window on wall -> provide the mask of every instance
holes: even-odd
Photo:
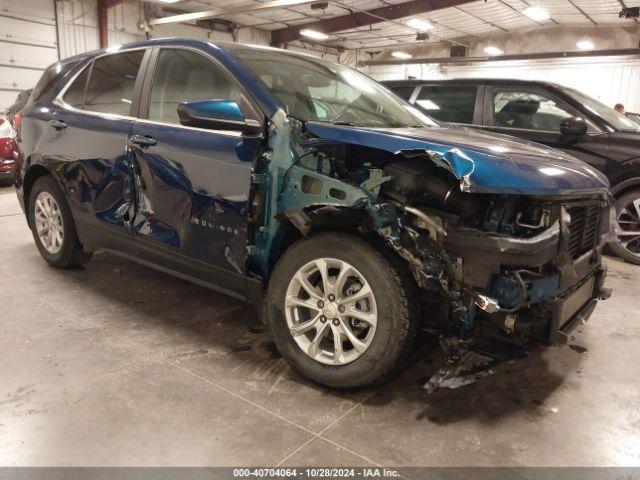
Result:
[[[250,111],[250,107],[242,92],[231,77],[220,67],[204,56],[193,51],[181,49],[162,49],[158,55],[156,68],[151,90],[149,109],[149,119],[166,123],[180,124],[177,108],[180,102],[215,99],[220,100],[232,100],[237,102],[246,115]]]
[[[124,115],[130,115],[131,106],[133,99],[135,83],[144,54],[143,50],[131,51],[111,55],[97,59],[93,64],[90,75],[83,106],[84,109],[97,112]]]
[[[421,88],[415,103],[435,119],[447,122],[469,124],[473,123],[474,114],[477,94],[477,87],[432,86],[425,86]]]
[[[494,125],[498,127],[524,129],[544,131],[559,131],[561,120],[576,115],[569,107],[561,104],[541,94],[531,92],[515,90],[496,90],[494,98]]]

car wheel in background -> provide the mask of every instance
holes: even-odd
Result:
[[[616,213],[616,237],[617,241],[610,244],[610,248],[614,253],[628,262],[640,265],[640,190],[636,190],[624,194],[617,199],[615,203]]]
[[[301,240],[287,250],[276,266],[270,280],[266,302],[266,320],[280,352],[293,368],[312,380],[331,387],[354,388],[382,382],[398,371],[408,359],[416,337],[418,308],[414,283],[406,267],[395,258],[384,254],[369,244],[351,235],[326,232]]]
[[[42,257],[51,265],[61,268],[67,268],[81,265],[90,259],[92,255],[85,252],[79,242],[71,213],[63,193],[56,181],[50,176],[44,176],[37,179],[30,193],[28,214],[30,226],[38,249]]]

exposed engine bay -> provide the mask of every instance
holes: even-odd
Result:
[[[536,341],[559,344],[566,343],[570,329],[590,315],[598,298],[606,298],[609,294],[602,286],[605,271],[601,268],[600,253],[609,231],[609,200],[602,193],[575,197],[562,197],[472,192],[469,175],[455,175],[460,172],[445,155],[424,149],[391,152],[372,147],[322,140],[296,124],[289,147],[295,159],[292,165],[271,172],[270,178],[278,178],[277,201],[260,209],[275,211],[279,223],[294,225],[301,235],[324,229],[358,230],[358,234],[379,240],[405,260],[431,311],[423,314],[425,325],[447,338],[465,339],[490,335],[521,344]],[[257,231],[256,245],[261,245],[261,234]]]

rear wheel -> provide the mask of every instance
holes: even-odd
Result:
[[[406,269],[392,258],[387,257],[370,245],[355,237],[337,233],[323,233],[300,241],[290,248],[279,261],[270,280],[267,298],[267,321],[280,352],[293,368],[314,381],[333,387],[352,388],[382,382],[399,370],[408,358],[416,336],[416,323],[415,287]]]
[[[78,240],[71,212],[61,189],[55,180],[50,176],[44,176],[37,179],[31,191],[29,198],[29,223],[38,249],[41,255],[49,264],[61,268],[67,268],[77,266],[89,260],[91,255],[84,252]]]
[[[640,265],[640,190],[636,190],[627,193],[618,198],[615,203],[617,224],[616,222],[616,242],[610,244],[611,250],[620,257],[629,262]]]

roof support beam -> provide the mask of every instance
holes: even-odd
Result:
[[[404,3],[377,8],[365,12],[361,11],[346,15],[272,31],[271,45],[280,46],[285,43],[299,39],[301,29],[312,29],[327,34],[388,21],[425,13],[441,9],[463,5],[477,0],[412,0]]]
[[[449,57],[427,58],[413,58],[405,60],[397,60],[393,59],[385,60],[372,60],[359,62],[359,66],[399,65],[414,64],[463,64],[520,60],[539,60],[569,58],[585,58],[607,56],[640,56],[640,48],[628,48],[624,49],[616,49],[581,51],[555,52],[548,52],[517,54],[494,56],[470,57]]]
[[[99,40],[100,48],[104,48],[108,47],[108,9],[117,5],[123,3],[124,0],[98,0],[98,10],[97,14],[98,18],[98,24]]]
[[[273,0],[260,3],[251,3],[225,9],[219,9],[188,13],[159,18],[153,19],[148,23],[151,25],[157,25],[171,23],[177,23],[215,18],[225,15],[244,13],[248,13],[265,10],[296,6],[318,2],[318,0]]]

